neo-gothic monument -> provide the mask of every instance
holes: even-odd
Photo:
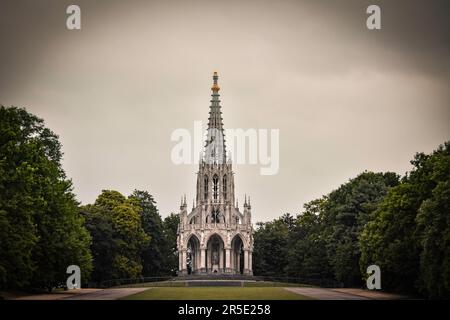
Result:
[[[245,197],[242,214],[235,199],[234,177],[231,161],[227,156],[219,96],[218,75],[214,72],[213,79],[212,94],[207,133],[207,138],[204,152],[199,163],[199,170],[197,174],[196,204],[192,207],[192,211],[188,213],[186,198],[182,199],[179,216],[180,220],[178,231],[177,243],[179,258],[179,275],[194,274],[241,274],[252,275],[253,230],[251,223],[251,211],[250,198]]]

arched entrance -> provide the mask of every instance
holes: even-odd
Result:
[[[207,244],[206,257],[206,265],[207,273],[214,274],[224,273],[225,265],[225,260],[224,243],[221,237],[217,234],[213,234],[208,240]]]
[[[200,266],[200,244],[199,240],[195,235],[191,235],[188,241],[187,246],[186,257],[186,261],[187,273],[190,274],[194,274],[198,273]]]
[[[244,270],[244,256],[243,243],[241,238],[239,235],[235,235],[231,242],[231,264],[232,268],[236,274],[243,274]]]

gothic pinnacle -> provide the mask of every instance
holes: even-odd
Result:
[[[207,138],[205,142],[205,162],[210,163],[218,163],[222,164],[226,163],[226,149],[224,135],[223,122],[221,109],[219,97],[219,92],[220,88],[218,85],[218,77],[217,72],[214,72],[213,79],[213,86],[211,87],[212,93],[210,102],[211,102],[208,121],[208,127]]]

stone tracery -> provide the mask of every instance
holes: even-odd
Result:
[[[212,96],[209,117],[206,146],[204,156],[199,165],[197,184],[196,206],[188,214],[186,200],[182,200],[180,208],[180,223],[178,231],[179,274],[183,275],[188,274],[252,274],[252,254],[253,246],[250,203],[245,200],[242,213],[235,202],[234,187],[234,175],[231,162],[226,160],[226,149],[221,109],[218,91],[220,89],[217,83],[218,77],[216,71],[213,77]]]

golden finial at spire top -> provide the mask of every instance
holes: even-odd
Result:
[[[213,86],[211,88],[212,91],[219,91],[220,89],[220,88],[217,83],[218,77],[217,71],[214,71],[213,78]]]

